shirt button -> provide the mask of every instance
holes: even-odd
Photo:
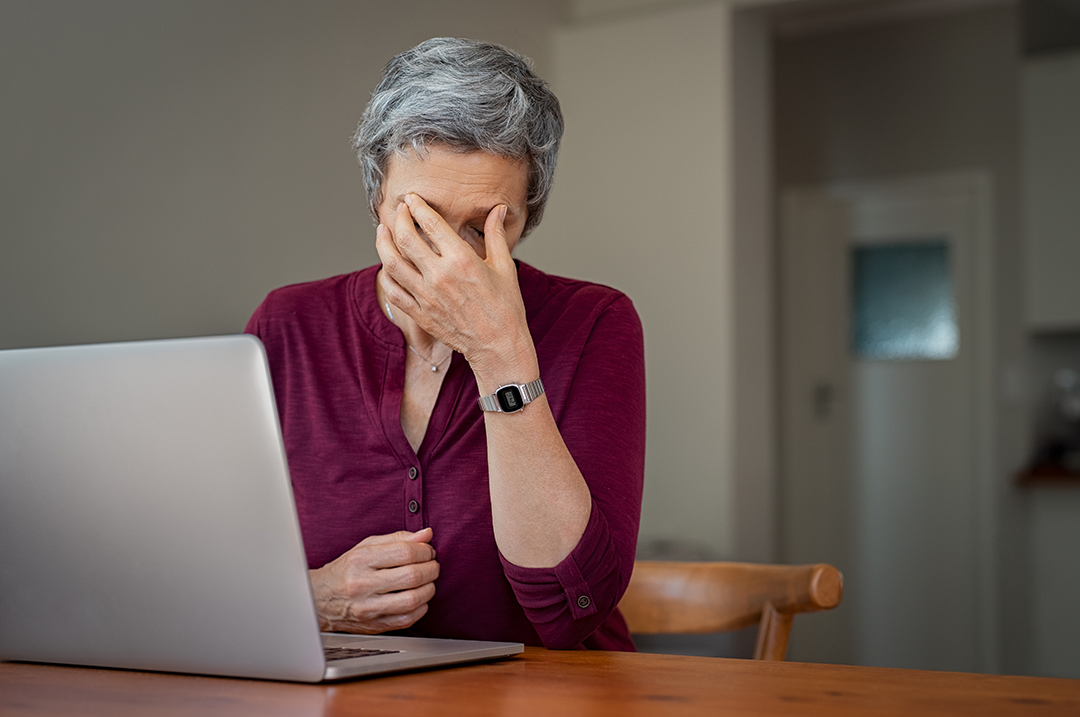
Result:
[[[411,500],[408,504],[408,508],[409,512],[414,514],[418,512],[419,508],[419,503],[415,500]]]
[[[413,480],[417,479],[418,472],[416,467],[410,467],[408,471],[408,477]]]
[[[588,608],[591,603],[590,599],[587,595],[582,595],[577,599],[577,603],[580,608],[584,609]]]

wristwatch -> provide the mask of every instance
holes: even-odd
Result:
[[[531,382],[523,384],[509,384],[501,386],[492,394],[480,397],[478,401],[482,411],[489,411],[507,413],[513,413],[522,410],[525,405],[540,397],[545,392],[540,377]]]

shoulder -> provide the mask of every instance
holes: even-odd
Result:
[[[355,272],[314,281],[292,284],[272,290],[265,298],[260,309],[274,313],[302,311],[317,309],[348,300],[351,283],[360,272]]]
[[[350,313],[354,297],[357,293],[355,288],[367,273],[377,271],[377,267],[370,267],[363,270],[313,281],[293,284],[275,289],[270,292],[256,310],[248,325],[248,332],[257,334],[297,322],[316,322],[333,321],[336,317]]]
[[[529,324],[547,386],[551,376],[553,390],[561,379],[566,392],[583,362],[604,364],[614,370],[643,361],[644,337],[640,319],[631,300],[620,291],[606,285],[545,274],[524,263],[519,263],[519,276]]]
[[[566,438],[572,434],[576,438],[571,442],[580,450],[593,450],[584,446],[594,446],[595,422],[602,421],[610,427],[618,426],[630,435],[643,431],[645,374],[644,367],[644,337],[640,319],[631,300],[623,292],[606,285],[545,274],[522,262],[518,271],[530,327],[551,411]],[[618,385],[619,406],[611,405],[612,385]]]
[[[603,314],[613,314],[620,315],[639,323],[636,311],[631,300],[622,292],[612,287],[597,283],[547,274],[523,262],[519,262],[519,277],[523,298],[531,323],[536,319],[561,317],[565,319],[571,316],[591,317],[594,322]]]

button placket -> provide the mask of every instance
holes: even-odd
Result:
[[[405,520],[406,528],[411,531],[417,531],[423,528],[422,499],[423,488],[422,483],[422,475],[419,466],[413,465],[404,470],[405,476],[404,496],[405,504]]]

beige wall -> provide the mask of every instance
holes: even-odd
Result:
[[[649,434],[641,541],[646,550],[660,541],[674,541],[681,555],[725,555],[734,549],[732,449],[732,396],[730,194],[727,92],[729,57],[727,8],[715,4],[570,27],[556,33],[553,84],[565,108],[567,132],[556,185],[543,226],[518,250],[519,257],[560,274],[608,283],[628,293],[638,309],[645,331]]]
[[[608,283],[626,291],[635,302],[645,327],[649,434],[640,552],[650,556],[774,559],[774,458],[770,225],[771,169],[768,159],[768,31],[763,17],[733,11],[731,2],[680,4],[631,2],[578,3],[576,21],[555,34],[553,82],[567,117],[567,135],[555,190],[543,225],[517,254],[558,273]]]
[[[263,0],[201,1],[196,0],[0,2],[0,294],[0,348],[233,332],[240,330],[265,293],[276,286],[341,273],[374,263],[373,229],[365,208],[362,183],[347,143],[384,63],[395,53],[434,35],[460,35],[502,42],[534,57],[542,74],[548,69],[550,32],[569,12],[565,0],[474,0],[452,3],[427,0],[400,3]]]

